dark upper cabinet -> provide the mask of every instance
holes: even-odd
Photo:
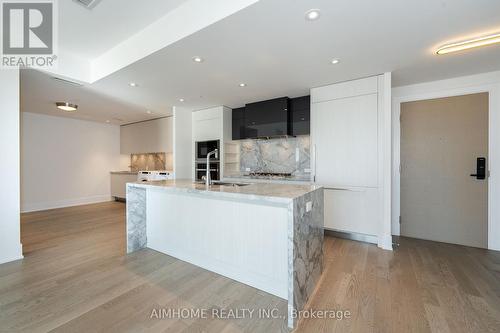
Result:
[[[259,102],[247,104],[245,107],[233,109],[232,114],[232,139],[236,140],[250,138],[273,137],[291,135],[293,136],[310,134],[310,96],[304,96],[291,99],[285,97]]]
[[[241,107],[243,108],[237,108],[232,110],[232,139],[235,140],[245,139],[246,138],[245,127],[245,107]]]
[[[295,136],[300,135],[305,135],[310,134],[310,96],[305,96],[301,97],[290,99],[290,117],[291,121],[290,124],[291,130],[291,135]]]
[[[286,97],[274,99],[255,103],[246,104],[245,109],[245,136],[248,138],[269,137],[289,135],[290,134],[289,125],[289,99]]]

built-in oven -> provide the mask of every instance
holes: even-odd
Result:
[[[196,162],[195,165],[195,170],[196,180],[201,181],[203,180],[206,175],[207,167],[207,166],[206,162]],[[220,163],[218,162],[213,162],[211,163],[210,164],[210,176],[212,180],[220,180]]]
[[[220,153],[220,141],[218,140],[213,140],[209,141],[204,141],[196,142],[196,154],[195,159],[198,160],[206,159],[207,154],[217,149],[218,149]],[[219,160],[212,156],[211,156],[211,160]]]

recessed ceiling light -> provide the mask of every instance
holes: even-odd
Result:
[[[138,87],[138,84],[134,82],[130,82],[129,85],[129,86],[134,87]]]
[[[152,114],[152,111],[148,110],[145,112],[148,114]]]
[[[246,87],[246,84],[245,83],[241,83],[240,82],[239,87]]]
[[[182,97],[181,99],[180,97],[179,102],[184,102],[185,101]]]
[[[106,123],[110,123],[110,120],[106,120]]]
[[[337,64],[341,61],[338,59],[332,59],[331,62],[333,64]]]
[[[192,58],[193,61],[197,63],[200,63],[204,61],[204,59],[198,56],[196,56]]]
[[[305,14],[305,18],[308,20],[312,21],[316,20],[320,18],[320,10],[318,9],[309,9]]]
[[[56,102],[56,107],[60,109],[67,112],[73,112],[77,110],[78,106],[78,105],[66,102]]]
[[[485,36],[471,39],[464,41],[456,43],[448,44],[441,47],[436,51],[436,54],[441,55],[473,48],[490,45],[500,43],[500,34],[495,34],[493,35]]]

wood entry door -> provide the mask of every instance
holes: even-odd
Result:
[[[401,107],[401,235],[410,237],[483,248],[488,248],[488,92],[468,95],[403,103]],[[486,158],[486,179],[479,179],[470,175],[476,173],[476,164],[479,157]]]

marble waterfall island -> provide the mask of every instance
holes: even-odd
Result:
[[[127,184],[127,252],[131,252],[147,247],[209,270],[277,296],[288,301],[288,326],[294,329],[297,319],[292,313],[302,310],[314,290],[323,270],[323,188],[312,185],[265,184],[259,183],[242,186],[231,186],[213,185],[209,187],[187,180],[164,181]]]

